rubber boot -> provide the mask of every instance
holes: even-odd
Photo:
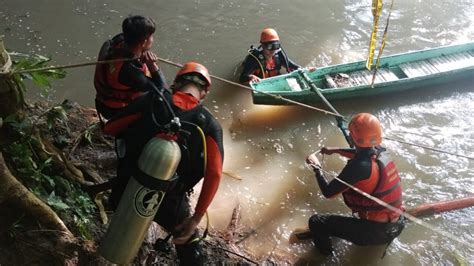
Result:
[[[180,262],[179,265],[187,266],[192,265],[204,265],[206,261],[206,257],[203,251],[199,240],[195,242],[183,245],[176,245],[176,249],[178,257]]]
[[[333,249],[330,237],[326,232],[325,228],[326,216],[321,216],[316,214],[309,218],[309,227],[312,237],[313,242],[315,246],[320,252],[323,255],[327,256],[332,255]]]

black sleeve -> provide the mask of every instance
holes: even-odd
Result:
[[[338,178],[352,185],[356,184],[356,183],[365,179],[369,178],[371,174],[372,164],[370,160],[363,160],[356,158],[357,159],[350,160],[338,176]],[[316,172],[316,178],[319,186],[323,195],[327,198],[332,197],[336,195],[345,191],[348,187],[336,179],[331,180],[333,181],[328,182],[324,176],[318,169]]]
[[[289,69],[286,70],[289,72],[291,72],[297,69],[301,68],[301,66],[297,64],[293,61],[291,59],[287,58],[288,60],[288,65]]]
[[[155,85],[159,88],[164,88],[169,89],[169,86],[163,73],[159,68],[156,72],[151,72],[152,76],[152,80]]]
[[[243,63],[243,69],[241,74],[239,80],[241,83],[244,83],[249,81],[249,77],[248,76],[253,73],[256,69],[260,68],[259,64],[258,63],[255,58],[248,54]]]
[[[214,139],[218,146],[218,148],[223,160],[224,157],[223,132],[221,125],[209,111],[207,108],[204,108],[205,112],[205,115],[209,117],[208,121],[209,121],[207,126],[208,130],[207,130],[206,134]]]
[[[147,77],[142,71],[138,62],[134,61],[132,62],[125,62],[119,74],[119,81],[123,84],[131,87],[141,91],[151,91],[155,88],[167,88],[167,84],[165,79],[163,75],[160,70],[152,74],[153,78]]]
[[[282,59],[283,63],[283,67],[285,67],[288,73],[300,68],[301,68],[301,66],[297,64],[288,57],[285,51],[281,50],[280,52],[279,50],[278,56]],[[287,65],[286,63],[287,61]],[[288,65],[288,69],[287,67]]]

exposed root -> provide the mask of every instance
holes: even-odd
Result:
[[[0,204],[4,204],[8,206],[12,206],[20,213],[24,212],[29,216],[33,217],[39,221],[41,225],[45,226],[50,229],[62,231],[71,236],[74,236],[69,230],[64,223],[54,211],[19,182],[11,173],[6,165],[2,155],[0,152],[0,184],[2,184],[0,191]]]
[[[34,137],[37,143],[36,150],[37,154],[45,160],[49,157],[51,157],[55,167],[61,169],[63,173],[69,180],[77,182],[80,184],[85,184],[83,173],[72,164],[59,149],[54,146],[49,140],[42,138],[41,133],[36,128],[34,131]]]

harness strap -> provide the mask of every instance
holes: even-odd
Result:
[[[251,56],[256,60],[259,65],[262,72],[262,78],[266,78],[265,71],[265,69],[259,59],[251,52],[253,50],[249,49],[248,51]]]

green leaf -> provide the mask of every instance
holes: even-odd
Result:
[[[29,79],[33,81],[39,88],[43,90],[41,93],[45,97],[49,92],[48,90],[51,86],[51,80],[64,78],[66,75],[65,71],[61,69],[54,69],[50,70],[45,70],[41,71],[29,72],[18,74],[13,75],[15,82],[24,92],[25,90],[25,86],[23,82],[24,79]],[[14,60],[12,70],[15,71],[25,71],[40,68],[46,67],[47,63],[51,61],[51,57],[48,57],[40,55],[25,55],[25,57],[15,62]]]
[[[43,180],[46,180],[51,188],[54,188],[55,186],[55,181],[51,176],[44,174],[41,175]]]
[[[30,73],[33,79],[33,81],[38,87],[43,88],[50,88],[51,86],[51,84],[47,77],[43,74],[39,72],[32,72]]]
[[[64,211],[70,208],[68,205],[63,202],[61,198],[56,196],[54,191],[53,190],[46,200],[48,204],[49,205],[53,208],[57,210]]]

